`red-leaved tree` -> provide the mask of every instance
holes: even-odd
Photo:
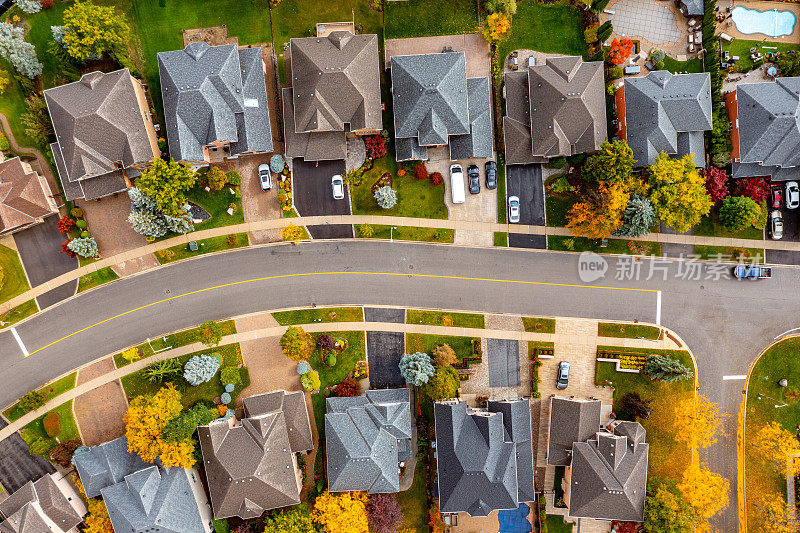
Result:
[[[423,180],[428,178],[428,173],[427,169],[424,164],[420,163],[414,167],[414,175],[415,179],[419,180]]]
[[[67,217],[63,217],[58,221],[57,225],[59,232],[63,235],[67,234],[76,226],[75,221],[71,218]]]
[[[368,518],[370,530],[376,533],[395,533],[403,523],[403,513],[397,501],[395,493],[378,493],[376,494],[370,494],[367,506],[368,510]]]
[[[386,155],[387,151],[387,141],[382,135],[375,135],[373,136],[369,136],[364,138],[365,145],[370,159],[378,159]]]
[[[353,376],[348,376],[341,382],[334,387],[333,391],[335,396],[340,397],[355,397],[361,394],[359,382]]]
[[[767,199],[770,193],[770,182],[768,178],[749,177],[737,179],[734,187],[735,195],[748,197],[752,199],[757,203]]]
[[[441,185],[443,182],[443,177],[441,173],[439,172],[435,172],[430,174],[430,179],[431,183],[435,186]]]
[[[630,56],[633,49],[633,41],[628,38],[616,39],[615,37],[610,44],[608,55],[608,60],[615,65],[622,65]]]
[[[76,257],[76,253],[71,250],[67,246],[71,240],[72,239],[66,238],[61,245],[61,253],[66,253],[69,257],[74,258]]]
[[[699,171],[705,180],[707,192],[711,197],[712,201],[716,203],[729,194],[728,185],[729,176],[725,170],[711,166]]]

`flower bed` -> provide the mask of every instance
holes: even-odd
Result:
[[[374,194],[376,190],[383,186],[387,186],[391,187],[393,186],[393,182],[391,173],[385,171],[381,176],[371,187],[371,192]]]
[[[618,352],[603,350],[597,350],[597,359],[605,361],[613,361],[617,362],[619,368],[640,371],[644,366],[646,360],[649,354],[645,353],[631,352]]]

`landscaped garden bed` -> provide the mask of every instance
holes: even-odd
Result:
[[[452,336],[421,334],[408,333],[406,336],[406,353],[422,352],[431,355],[434,348],[446,344],[450,346],[455,352],[458,362],[454,367],[459,368],[466,368],[470,363],[481,362],[482,353],[476,353],[475,346],[475,338],[469,337]]]

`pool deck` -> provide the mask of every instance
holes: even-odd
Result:
[[[731,2],[717,1],[721,12],[730,5],[731,9],[739,7],[761,11],[769,11],[773,10],[784,11],[791,11],[795,16],[795,24],[791,35],[779,37],[774,37],[761,33],[745,34],[738,31],[731,18],[717,24],[716,34],[725,33],[737,39],[756,40],[766,40],[771,42],[792,43],[800,45],[800,5],[796,3],[773,1],[756,0],[754,1],[750,0],[744,1],[740,0]]]

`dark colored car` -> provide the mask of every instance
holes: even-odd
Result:
[[[783,188],[779,185],[774,185],[771,187],[772,203],[772,208],[777,209],[781,208],[783,204]]]
[[[486,188],[491,190],[497,188],[496,169],[496,163],[493,161],[487,161],[485,164],[485,180]]]
[[[559,363],[557,374],[557,381],[556,386],[558,390],[562,390],[566,389],[568,385],[569,375],[569,363],[565,361]]]
[[[476,194],[480,193],[480,181],[479,170],[476,165],[470,165],[467,170],[468,176],[469,192],[472,194]]]

